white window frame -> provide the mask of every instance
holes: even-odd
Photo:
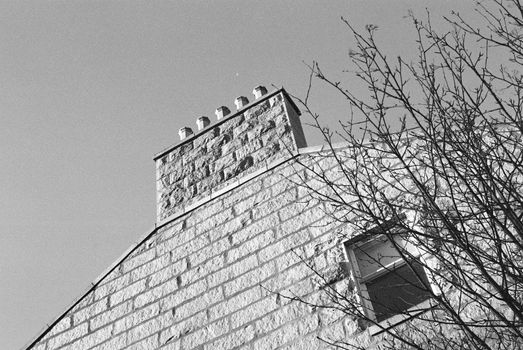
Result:
[[[436,305],[433,299],[429,298],[409,308],[403,313],[394,315],[379,322],[377,320],[372,302],[367,289],[367,283],[373,279],[391,272],[396,269],[408,263],[401,256],[397,259],[382,266],[375,271],[364,276],[362,276],[357,258],[355,254],[355,249],[359,246],[367,244],[377,241],[383,237],[390,239],[383,235],[378,234],[368,239],[365,235],[360,235],[343,242],[343,253],[348,265],[342,266],[346,272],[352,271],[361,301],[363,310],[367,318],[377,323],[368,328],[371,335],[377,335],[385,330],[411,318],[415,317]],[[419,261],[427,278],[429,276],[426,270],[425,265],[426,261],[420,251],[411,245],[413,251],[409,250],[409,254],[415,259]],[[432,291],[435,292],[434,285],[430,284]],[[406,244],[409,244],[407,240]]]

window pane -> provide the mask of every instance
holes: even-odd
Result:
[[[355,258],[356,256],[362,279],[389,264],[401,260],[401,258],[398,252],[386,237],[383,237],[354,248]]]
[[[377,278],[366,284],[370,299],[373,306],[377,321],[379,322],[404,311],[412,307],[429,298],[429,293],[418,278],[417,275],[421,276],[424,283],[428,286],[428,281],[422,266],[417,262],[413,262],[412,264],[416,272],[412,271],[411,266],[405,265],[395,270]]]

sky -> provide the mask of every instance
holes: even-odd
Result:
[[[107,267],[138,239],[155,227],[155,170],[152,155],[177,142],[179,127],[188,126],[195,130],[197,116],[206,115],[215,121],[214,110],[224,104],[232,110],[236,96],[244,95],[252,100],[252,89],[258,85],[285,87],[292,95],[305,96],[309,75],[305,63],[319,61],[324,72],[363,93],[350,69],[348,52],[355,44],[340,17],[344,15],[357,29],[371,23],[379,26],[378,39],[386,53],[407,57],[415,53],[414,32],[406,16],[409,9],[423,17],[427,7],[436,18],[454,9],[466,14],[473,12],[473,2],[465,0],[329,1],[196,1],[0,1],[0,349],[18,349],[33,339],[46,324],[66,310]],[[316,82],[311,97],[323,124],[336,128],[336,122],[347,116],[347,107],[342,98]],[[309,146],[321,143],[318,133],[306,127]]]

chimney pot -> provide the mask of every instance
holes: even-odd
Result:
[[[237,110],[239,110],[249,103],[248,99],[244,96],[240,96],[236,98],[234,102],[236,106]]]
[[[210,124],[210,121],[208,117],[204,116],[200,116],[197,120],[196,123],[199,131],[203,129]]]
[[[220,120],[225,116],[231,113],[228,107],[224,106],[221,106],[217,108],[215,112],[216,115],[218,120]]]
[[[185,139],[191,135],[193,134],[193,132],[191,128],[187,127],[183,127],[179,129],[179,134],[180,140],[184,140]]]
[[[260,85],[258,86],[257,86],[253,89],[253,93],[255,97],[255,99],[258,99],[264,95],[267,94],[268,91],[267,90],[264,86]]]

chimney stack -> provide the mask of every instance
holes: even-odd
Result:
[[[254,96],[251,104],[245,96],[238,97],[234,102],[238,111],[232,111],[225,106],[218,107],[215,112],[218,120],[211,125],[210,118],[203,116],[196,116],[195,136],[191,127],[184,127],[179,130],[180,140],[177,144],[155,156],[157,171],[157,217],[160,222],[195,205],[226,189],[239,185],[242,178],[248,179],[251,174],[259,174],[286,157],[291,157],[293,152],[306,145],[299,117],[300,112],[286,92],[282,89],[268,93],[264,86],[256,86],[253,92]]]

